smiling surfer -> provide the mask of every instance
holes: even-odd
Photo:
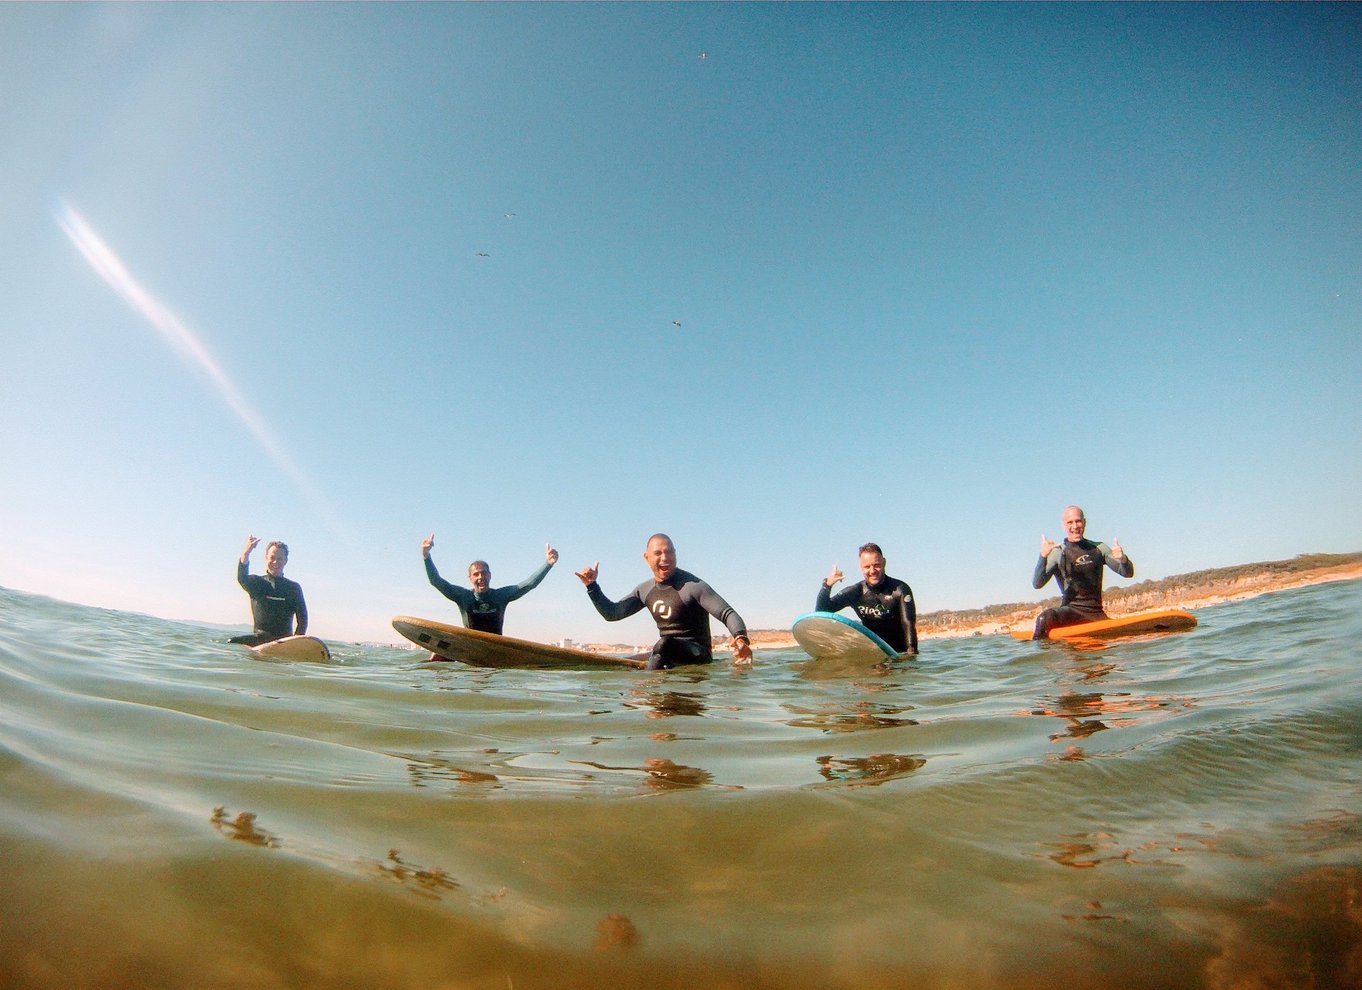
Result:
[[[1050,629],[1108,619],[1102,605],[1103,566],[1123,577],[1134,577],[1134,565],[1115,538],[1110,546],[1085,539],[1086,519],[1083,510],[1074,504],[1064,510],[1062,521],[1065,534],[1064,544],[1057,544],[1042,535],[1039,559],[1033,574],[1033,587],[1040,590],[1053,576],[1062,593],[1060,606],[1042,611],[1037,618],[1032,639],[1048,639]]]
[[[709,617],[713,616],[725,625],[733,637],[734,663],[751,663],[752,652],[744,621],[732,607],[707,583],[690,573],[677,568],[675,547],[669,536],[659,533],[650,537],[643,555],[652,573],[652,579],[644,581],[618,603],[609,599],[598,586],[599,561],[577,573],[598,613],[608,621],[618,621],[647,608],[655,621],[661,638],[654,644],[646,669],[668,669],[679,665],[711,663],[713,659]]]
[[[254,646],[292,635],[304,635],[307,629],[308,615],[301,586],[282,575],[288,559],[288,546],[280,541],[269,542],[265,552],[265,575],[249,575],[249,557],[260,539],[251,534],[247,539],[238,563],[237,581],[250,598],[253,622],[252,635],[232,637],[228,642]]]
[[[421,548],[426,572],[431,585],[458,606],[466,627],[500,636],[503,632],[506,607],[538,586],[558,559],[558,552],[549,545],[545,545],[545,563],[530,576],[519,584],[497,588],[490,588],[491,571],[486,561],[476,560],[469,565],[468,575],[472,590],[455,585],[440,576],[430,555],[435,539],[433,533],[422,541]]]
[[[852,606],[862,623],[901,655],[915,656],[918,652],[915,600],[911,588],[903,581],[887,575],[885,571],[886,562],[881,548],[875,543],[866,543],[859,548],[859,564],[864,580],[833,595],[831,589],[844,578],[843,572],[836,565],[822,583],[814,606],[816,611],[833,613]]]

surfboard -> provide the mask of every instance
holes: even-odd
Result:
[[[599,654],[493,634],[410,616],[398,616],[392,619],[393,628],[405,638],[441,658],[489,668],[551,668],[574,669],[624,668],[642,669],[646,667],[645,659]]]
[[[316,662],[331,662],[331,654],[325,643],[316,637],[302,635],[281,638],[250,648],[253,653],[263,658]]]
[[[798,644],[814,659],[833,659],[875,662],[897,657],[898,653],[877,635],[861,623],[830,612],[812,612],[796,617],[791,630]]]
[[[1076,640],[1108,639],[1130,636],[1182,632],[1195,628],[1198,620],[1189,612],[1177,609],[1165,609],[1132,614],[1093,622],[1060,627],[1052,630],[1049,635],[1050,640]],[[1032,629],[1011,630],[1011,635],[1018,640],[1031,640],[1033,633]]]

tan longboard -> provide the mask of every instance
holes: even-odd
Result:
[[[488,633],[411,616],[397,616],[392,621],[393,628],[408,640],[430,651],[438,658],[463,662],[471,665],[492,668],[554,668],[573,669],[624,668],[643,669],[647,660],[635,657],[614,656],[555,646]]]

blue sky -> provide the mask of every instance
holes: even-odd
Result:
[[[1028,581],[1042,532],[1059,539],[1062,507],[1082,503],[1094,538],[1122,540],[1143,578],[1305,552],[1362,550],[1362,67],[1362,12],[1354,5],[6,5],[0,6],[0,310],[1,584],[75,601],[214,623],[247,621],[233,566],[247,533],[288,542],[320,636],[389,641],[392,614],[457,615],[425,581],[418,544],[431,531],[441,572],[460,581],[469,559],[487,558],[497,585],[526,577],[552,541],[564,558],[542,587],[510,609],[506,632],[524,637],[649,642],[647,616],[605,625],[570,572],[600,559],[602,588],[617,598],[644,578],[643,541],[657,530],[756,627],[786,627],[834,563],[854,574],[856,545],[876,539],[926,611],[1038,599]]]

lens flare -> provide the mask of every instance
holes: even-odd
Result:
[[[277,466],[292,480],[337,533],[343,535],[346,529],[338,514],[318,488],[292,460],[273,431],[224,371],[202,341],[165,305],[137,282],[119,257],[99,236],[81,214],[68,204],[59,201],[55,217],[63,231],[96,273],[146,321],[184,362],[206,375],[224,401]]]

